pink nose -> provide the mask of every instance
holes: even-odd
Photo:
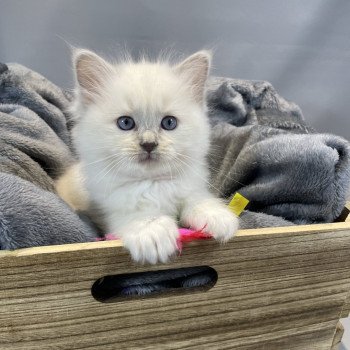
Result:
[[[140,145],[143,149],[149,153],[150,153],[156,148],[158,144],[155,142],[146,142],[144,143],[140,143]]]

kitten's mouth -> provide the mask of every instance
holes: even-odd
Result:
[[[147,152],[139,154],[139,162],[142,163],[149,164],[147,163],[152,163],[158,160],[159,158],[159,154],[155,153],[145,153]]]

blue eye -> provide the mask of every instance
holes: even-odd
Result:
[[[162,119],[161,123],[161,127],[166,130],[171,130],[175,129],[177,125],[177,121],[176,117],[172,116],[166,116]]]
[[[135,122],[133,118],[128,116],[122,116],[117,119],[117,126],[122,130],[127,131],[133,129],[135,126]]]

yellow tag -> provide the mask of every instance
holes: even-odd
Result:
[[[239,216],[248,204],[249,202],[250,201],[237,192],[233,197],[232,199],[228,205],[229,209],[238,216]]]

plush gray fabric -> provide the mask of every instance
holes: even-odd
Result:
[[[306,125],[300,108],[293,102],[286,100],[277,93],[270,83],[263,81],[251,81],[218,77],[214,77],[209,80],[207,88],[208,89],[207,96],[210,118],[212,124],[226,122],[236,126],[252,125],[266,125],[279,128],[286,128],[289,130],[299,130],[305,132],[313,130]],[[270,114],[255,115],[250,111],[270,111],[275,112]],[[282,119],[280,115],[284,116]]]
[[[12,174],[0,173],[0,245],[1,249],[14,249],[35,246],[85,242],[94,240],[96,236],[94,229],[83,221],[75,214],[71,210],[58,196]]]
[[[90,241],[96,236],[96,232],[90,224],[80,219],[59,197],[54,194],[54,180],[74,159],[70,147],[70,135],[69,130],[71,121],[67,109],[69,101],[64,93],[56,86],[38,74],[20,65],[2,65],[0,67],[0,249],[9,249],[32,246]]]
[[[246,210],[241,213],[240,218],[240,229],[265,228],[263,227],[278,227],[291,226],[295,225],[294,223],[277,216],[269,215],[264,213],[258,212],[254,212]]]
[[[212,148],[209,156],[213,190],[222,197],[229,198],[237,190],[250,200],[249,208],[241,216],[241,228],[248,228],[290,225],[294,223],[329,222],[338,216],[345,202],[349,182],[349,144],[337,136],[316,134],[305,122],[298,106],[281,98],[267,82],[254,82],[221,78],[213,78],[209,83],[208,99],[210,120],[212,124]],[[56,86],[38,74],[22,66],[15,64],[8,65],[0,64],[0,249],[11,249],[30,246],[90,241],[98,235],[87,217],[78,217],[54,192],[54,181],[74,159],[70,146],[70,131],[73,122],[68,112],[69,96]]]
[[[0,141],[1,171],[14,174],[39,186],[47,190],[54,191],[53,179],[57,177],[65,168],[68,164],[72,163],[73,158],[68,146],[60,139],[50,125],[45,122],[34,112],[26,107],[20,105],[8,104],[0,104]]]
[[[25,67],[18,64],[12,64],[4,65],[0,69],[1,76],[0,85],[0,104],[14,104],[26,107],[38,115],[57,135],[61,140],[67,144],[70,142],[70,135],[69,131],[72,125],[72,120],[67,110],[69,101],[68,94],[63,91],[51,82],[39,74]]]
[[[269,83],[218,78],[210,82],[208,96],[210,119],[213,125],[212,142],[213,146],[209,158],[212,174],[213,191],[227,199],[237,191],[250,200],[248,211],[259,212],[279,217],[298,223],[332,222],[339,216],[344,206],[350,183],[350,152],[349,143],[340,137],[324,134],[316,134],[313,129],[306,124],[298,106],[281,98]],[[254,226],[254,215],[250,214],[250,221],[244,225]],[[260,226],[266,226],[260,219],[255,222]],[[268,220],[267,226],[273,226],[275,221]]]

